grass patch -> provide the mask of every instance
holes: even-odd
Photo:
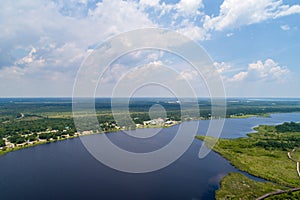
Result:
[[[268,182],[258,182],[250,179],[244,175],[240,173],[231,173],[226,176],[225,176],[221,182],[221,187],[220,189],[216,191],[216,198],[217,200],[238,199],[244,200],[251,199],[251,200],[259,197],[267,193],[276,191],[279,189],[286,189],[285,187],[281,186]]]
[[[296,160],[299,162],[300,162],[300,149],[297,149],[297,150],[291,153],[291,156]]]

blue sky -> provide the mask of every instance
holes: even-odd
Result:
[[[120,1],[114,0],[105,0],[101,1],[91,0],[66,1],[62,0],[48,1],[31,1],[27,0],[13,1],[4,0],[0,5],[0,83],[1,97],[48,96],[71,96],[77,71],[80,65],[93,47],[110,37],[123,32],[140,28],[153,27],[165,28],[174,30],[196,41],[207,51],[224,82],[227,96],[258,97],[300,97],[300,70],[299,66],[300,32],[300,3],[296,0],[184,0],[175,1],[143,0]],[[197,82],[198,77],[189,69],[183,67],[175,57],[172,64],[168,63],[172,56],[155,51],[143,53],[136,52],[116,62],[116,67],[112,67],[111,73],[105,77],[108,81],[103,83],[113,84],[111,76],[120,76],[124,71],[123,65],[134,65],[130,62],[150,66],[159,63],[174,65],[180,70],[180,74],[195,84],[202,84]]]

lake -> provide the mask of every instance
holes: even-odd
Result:
[[[222,177],[231,172],[239,171],[228,163],[229,162],[217,154],[213,152],[203,159],[198,159],[198,153],[202,142],[195,139],[188,151],[174,163],[169,166],[158,171],[142,174],[132,174],[120,172],[105,166],[91,156],[82,144],[80,138],[76,138],[63,141],[47,144],[12,152],[0,157],[0,198],[3,199],[191,199],[214,199],[215,190],[219,188],[219,183]],[[121,148],[136,152],[146,152],[160,148],[167,144],[175,135],[178,125],[169,128],[162,129],[160,133],[150,138],[144,139],[139,139],[131,137],[121,132],[112,133],[106,134],[110,139]],[[226,119],[224,128],[221,137],[226,138],[231,138],[244,137],[248,132],[253,132],[252,128],[259,124],[275,124],[287,121],[300,121],[300,113],[286,113],[282,114],[272,114],[270,118],[263,118],[257,117],[242,119]],[[198,134],[203,135],[208,125],[209,121],[200,121],[199,126]],[[105,137],[104,135],[92,135],[84,137],[97,138]],[[151,131],[151,129],[140,129],[136,131]],[[197,121],[185,122],[186,123],[198,123]]]

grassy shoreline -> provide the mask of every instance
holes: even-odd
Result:
[[[277,133],[275,126],[265,126],[261,125],[255,128],[257,132],[248,134],[249,137],[232,139],[219,139],[217,143],[215,138],[200,136],[196,136],[196,138],[205,141],[206,146],[212,149],[230,162],[234,166],[240,170],[272,182],[277,185],[277,189],[283,189],[280,187],[294,188],[300,186],[300,180],[297,174],[295,163],[287,157],[288,150],[284,149],[294,145],[298,145],[297,142],[292,143],[293,140],[297,141],[300,140],[300,132],[295,132]],[[229,189],[228,183],[235,184],[244,184],[232,176],[228,175],[224,178],[226,181],[221,183],[221,187],[217,192],[217,193],[230,195],[231,193],[238,199],[244,195],[244,191],[239,198],[237,194],[233,194],[234,190],[230,191]],[[254,186],[247,189],[255,193],[256,187],[259,183],[251,184]],[[221,195],[217,195],[218,199],[223,199]],[[271,146],[263,146],[267,144],[271,144]],[[255,196],[259,198],[259,193]],[[216,142],[214,146],[213,145]]]
[[[262,117],[266,118],[270,117],[271,113],[266,113],[262,114],[253,114],[237,115],[230,115],[229,118],[236,119],[242,119],[254,117]]]

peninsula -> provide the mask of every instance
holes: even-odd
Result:
[[[286,197],[295,197],[299,196],[300,184],[299,168],[300,152],[298,149],[300,146],[300,123],[291,122],[287,122],[280,125],[272,126],[261,125],[255,128],[257,132],[249,134],[247,138],[227,139],[219,139],[215,146],[211,145],[215,138],[210,138],[201,136],[197,136],[197,138],[206,141],[206,145],[218,153],[231,162],[231,164],[241,170],[269,181],[264,183],[255,181],[243,176],[243,175],[234,173],[230,174],[223,179],[221,183],[221,187],[216,193],[216,199],[242,199],[257,199],[271,198],[277,194]],[[269,193],[272,193],[270,195],[262,196]]]

